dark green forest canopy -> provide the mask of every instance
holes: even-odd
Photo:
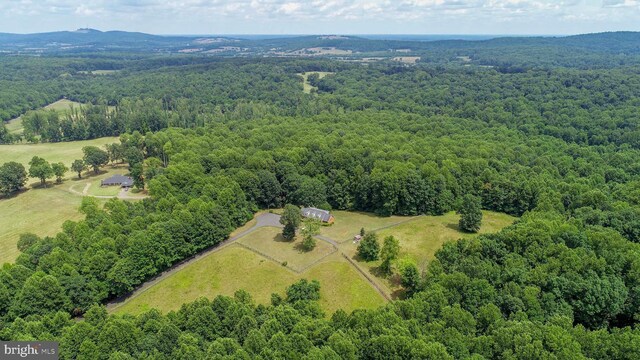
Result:
[[[361,66],[326,60],[278,59],[211,59],[187,57],[125,56],[119,62],[116,54],[82,58],[36,58],[23,62],[0,57],[0,65],[15,71],[0,74],[13,88],[0,87],[0,102],[15,100],[18,106],[2,115],[34,108],[61,97],[92,104],[74,119],[39,117],[40,130],[31,130],[44,141],[62,141],[121,134],[122,151],[133,165],[141,165],[151,198],[135,203],[111,200],[102,208],[88,198],[81,205],[87,219],[66,224],[56,237],[25,237],[19,244],[22,253],[15,263],[0,268],[0,340],[60,340],[63,358],[142,358],[146,359],[263,358],[349,359],[548,358],[637,359],[640,355],[640,154],[639,112],[640,72],[636,67],[615,65],[589,70],[568,67],[528,68],[523,71],[423,64],[413,67],[384,64]],[[163,315],[154,310],[136,317],[108,315],[99,304],[124,294],[170,266],[226,239],[231,231],[246,222],[257,209],[279,207],[288,204],[374,212],[383,215],[439,214],[458,209],[466,194],[480,198],[483,208],[521,216],[517,222],[499,233],[447,243],[422,272],[411,297],[375,310],[322,314],[316,301],[316,283],[300,283],[286,293],[299,294],[285,299],[274,296],[271,306],[255,305],[247,292],[186,304],[178,311]],[[304,95],[299,73],[308,71],[336,72],[316,82],[317,92]],[[78,72],[110,66],[121,71],[105,77]],[[84,315],[84,321],[70,320],[74,315]],[[38,69],[31,80],[28,69]]]

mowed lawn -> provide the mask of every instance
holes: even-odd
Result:
[[[33,233],[39,236],[53,236],[61,231],[62,224],[67,220],[81,220],[85,216],[78,211],[83,197],[69,192],[70,180],[61,184],[51,185],[45,188],[30,189],[7,199],[0,199],[0,264],[15,261],[19,253],[16,246],[20,233]],[[107,201],[100,198],[100,202]]]
[[[100,188],[100,181],[115,174],[126,174],[126,166],[107,167],[96,176],[91,172],[85,172],[82,179],[78,179],[76,173],[68,172],[62,184],[56,184],[54,180],[49,181],[47,187],[35,187],[24,191],[9,198],[0,198],[0,264],[7,262],[13,262],[19,254],[16,245],[20,234],[29,232],[41,236],[53,236],[59,232],[63,223],[67,220],[81,220],[85,216],[79,212],[84,188],[89,184],[87,195],[103,195],[116,196],[120,189],[116,187]],[[39,180],[31,179],[32,184],[39,184]],[[109,199],[97,199],[102,204]]]
[[[381,246],[385,237],[392,235],[399,240],[400,248],[400,259],[409,259],[413,261],[422,269],[434,258],[436,252],[447,242],[479,235],[460,231],[458,227],[459,216],[454,211],[441,216],[420,216],[394,226],[376,232]],[[357,245],[350,241],[340,245],[341,250],[348,256],[356,260],[358,264],[363,270],[368,272],[376,279],[377,283],[387,289],[389,294],[397,293],[399,289],[398,279],[393,277],[389,278],[385,277],[377,271],[382,261],[367,262],[361,261],[357,258]],[[506,214],[489,211],[483,211],[483,217],[480,234],[497,232],[503,228],[512,224],[516,218]]]
[[[29,188],[9,198],[0,198],[0,264],[6,262],[13,262],[19,254],[16,244],[20,234],[28,232],[34,233],[40,236],[52,236],[59,232],[65,220],[78,220],[84,217],[78,210],[83,197],[70,191],[71,187],[81,194],[87,183],[92,183],[90,189],[96,187],[94,181],[98,184],[100,179],[116,173],[126,173],[126,167],[121,169],[110,169],[95,177],[86,177],[81,180],[77,180],[77,174],[70,171],[65,175],[65,181],[61,184],[55,184],[54,179],[50,179],[46,188],[39,188],[39,180],[31,178],[27,182]],[[26,144],[0,145],[0,163],[11,161],[16,161],[23,164],[28,171],[29,162],[33,156],[40,156],[50,162],[57,162],[61,161],[69,167],[74,160],[82,158],[82,147],[92,145],[101,147],[105,144],[117,142],[118,138],[113,137],[85,141],[58,143]]]
[[[350,312],[356,309],[374,309],[384,305],[386,301],[367,281],[359,272],[336,252],[324,260],[301,275],[301,277],[311,280],[315,279],[319,281],[321,285],[321,293],[320,304],[325,311],[329,316],[337,310],[340,309]]]
[[[286,266],[296,271],[302,271],[319,260],[335,251],[331,245],[323,241],[318,240],[315,248],[310,251],[304,251],[301,246],[302,242],[300,236],[290,242],[285,240],[281,235],[282,229],[273,227],[262,227],[247,235],[238,240],[238,242],[265,255],[282,264],[286,262]]]
[[[297,280],[297,274],[276,263],[237,245],[231,245],[225,248],[201,258],[156,284],[135,298],[130,299],[114,311],[118,313],[128,313],[137,314],[155,307],[164,312],[179,309],[182,304],[190,302],[202,296],[209,298],[213,298],[218,295],[226,295],[231,296],[236,290],[243,289],[249,291],[257,303],[268,304],[272,293],[279,293],[283,295],[287,286]]]
[[[0,145],[0,163],[11,161],[15,161],[23,164],[28,171],[29,161],[35,156],[39,156],[50,162],[63,162],[68,168],[75,159],[82,159],[83,155],[82,148],[86,146],[96,146],[104,150],[104,145],[119,142],[119,137],[106,137],[97,139],[81,141],[52,143],[26,144],[22,144]]]
[[[441,216],[394,217],[378,217],[372,214],[338,211],[333,214],[336,219],[334,226],[322,227],[321,233],[336,240],[349,239],[340,245],[340,251],[333,251],[333,247],[326,242],[318,240],[317,253],[304,253],[296,248],[297,239],[294,243],[283,241],[280,228],[268,227],[260,228],[239,239],[237,243],[201,258],[152,286],[142,293],[111,310],[117,313],[140,313],[155,307],[165,312],[178,309],[183,303],[189,302],[201,296],[212,298],[218,295],[232,295],[237,289],[246,289],[258,303],[268,304],[272,293],[283,294],[287,286],[301,278],[318,280],[321,284],[321,295],[320,304],[329,316],[338,309],[349,311],[359,308],[376,308],[387,302],[357,269],[343,258],[342,253],[356,259],[356,244],[349,240],[363,227],[370,230],[379,229],[380,240],[389,235],[393,235],[400,240],[401,256],[419,262],[430,261],[444,242],[477,235],[460,232],[457,227],[459,216],[452,212]],[[384,277],[377,271],[380,261],[368,263],[356,261],[361,270],[370,274],[375,283],[392,297],[402,296],[397,279]],[[495,232],[512,223],[516,219],[506,214],[485,211],[481,233]],[[239,233],[253,226],[253,221],[234,232]],[[271,259],[244,247],[250,247],[270,257]],[[301,268],[305,268],[303,272],[293,271]],[[283,261],[287,261],[287,267],[281,265]]]
[[[392,235],[399,240],[401,249],[400,257],[409,257],[419,263],[433,259],[436,252],[446,242],[476,236],[477,234],[469,233],[460,231],[458,227],[459,215],[454,212],[451,212],[441,216],[422,216],[396,226],[378,232],[381,243],[385,237]],[[479,234],[490,233],[494,233],[511,224],[517,219],[507,214],[488,211],[483,211],[483,218]]]
[[[218,295],[232,296],[235,291],[243,289],[249,292],[258,304],[269,304],[272,292],[285,296],[286,288],[299,279],[318,280],[321,284],[321,295],[320,304],[329,316],[339,308],[349,311],[359,308],[376,308],[386,301],[366,281],[359,273],[336,253],[302,274],[298,274],[237,244],[233,244],[199,259],[138,295],[112,310],[112,312],[138,314],[154,307],[164,312],[179,309],[182,304],[190,302],[202,296],[212,299]]]
[[[320,234],[328,237],[340,243],[352,241],[355,235],[359,234],[361,227],[368,231],[375,230],[394,225],[413,219],[412,217],[393,216],[387,217],[380,217],[370,213],[341,211],[336,211],[331,213],[334,215],[335,221],[333,225],[321,227]]]

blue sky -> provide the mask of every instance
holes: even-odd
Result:
[[[74,29],[82,27],[90,27],[102,30],[118,30],[137,31],[160,34],[430,34],[570,34],[622,30],[640,31],[640,0],[394,0],[153,0],[0,0],[0,32],[25,33]]]

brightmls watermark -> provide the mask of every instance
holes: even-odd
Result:
[[[42,360],[58,360],[58,342],[34,341],[0,341],[0,360],[21,360],[25,359]]]

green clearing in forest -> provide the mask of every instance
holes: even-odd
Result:
[[[323,72],[317,71],[313,72],[314,71],[310,72],[301,73],[297,74],[300,75],[303,79],[303,89],[304,93],[310,94],[313,88],[314,89],[318,89],[310,84],[309,84],[308,80],[308,76],[311,74],[316,73],[318,74],[320,79],[321,79],[328,75],[335,74],[332,72]]]
[[[78,210],[86,184],[91,184],[87,195],[118,195],[97,193],[105,189],[98,189],[100,180],[117,173],[123,174],[127,172],[126,165],[115,168],[108,166],[98,175],[94,176],[92,172],[86,172],[81,180],[77,180],[77,174],[71,171],[67,172],[63,183],[55,185],[55,178],[50,179],[47,183],[47,187],[41,187],[37,179],[30,178],[27,182],[27,189],[9,198],[0,198],[0,264],[7,262],[13,262],[19,254],[16,244],[20,234],[28,232],[34,233],[40,236],[52,236],[59,232],[65,220],[79,220],[84,217]],[[74,160],[83,158],[82,147],[91,145],[101,147],[107,144],[117,142],[118,138],[112,137],[83,141],[55,143],[0,145],[0,162],[16,161],[23,164],[28,172],[30,159],[34,156],[40,156],[50,162],[63,162],[69,167]]]
[[[127,172],[125,164],[117,167],[107,167],[96,176],[91,171],[83,173],[83,179],[78,179],[76,173],[68,172],[63,183],[56,184],[54,179],[49,180],[46,187],[40,187],[38,180],[31,179],[28,183],[32,188],[23,191],[9,198],[0,198],[0,264],[7,262],[13,262],[19,254],[16,245],[20,234],[29,232],[41,236],[52,236],[57,234],[66,220],[80,220],[84,218],[79,209],[83,196],[83,191],[88,184],[86,195],[103,195],[116,196],[120,189],[112,188],[99,188],[100,181],[115,174],[123,174]],[[99,203],[105,203],[108,199],[98,198]],[[133,192],[130,196],[137,196]],[[98,187],[97,191],[91,190]],[[105,189],[112,193],[106,193]]]
[[[316,279],[321,283],[321,295],[320,304],[328,315],[340,308],[351,311],[357,308],[375,308],[386,302],[364,279],[356,270],[338,255],[334,253],[318,264],[302,274],[298,274],[283,266],[237,244],[233,244],[215,252],[208,254],[152,286],[136,297],[130,299],[113,311],[117,313],[129,313],[138,314],[155,307],[164,312],[179,309],[183,303],[191,302],[201,296],[212,298],[218,295],[230,296],[239,289],[246,289],[258,304],[269,304],[272,292],[285,296],[285,288],[301,278]]]
[[[268,227],[260,228],[239,239],[236,243],[198,259],[113,309],[117,313],[140,313],[152,308],[157,308],[164,312],[178,309],[184,303],[192,301],[201,296],[212,298],[218,295],[232,295],[237,289],[246,289],[258,303],[269,304],[271,293],[284,294],[284,289],[299,278],[316,279],[321,283],[321,305],[328,315],[339,309],[350,311],[359,308],[376,308],[386,301],[357,269],[343,258],[342,252],[355,259],[356,245],[349,239],[363,227],[367,229],[379,229],[380,240],[391,234],[400,239],[401,257],[413,259],[418,262],[432,259],[435,252],[444,242],[477,235],[462,233],[457,228],[458,215],[452,212],[442,216],[396,217],[378,217],[372,214],[340,211],[335,211],[334,215],[336,219],[334,226],[322,227],[321,234],[337,240],[347,240],[340,245],[340,251],[326,253],[332,249],[328,243],[318,240],[317,253],[304,253],[297,250],[295,243],[285,242],[280,237],[280,229]],[[376,268],[380,262],[365,263],[356,261],[359,268],[368,273],[375,283],[393,297],[399,294],[397,285],[394,280],[381,277]],[[485,211],[481,232],[495,232],[512,223],[516,219],[504,214]],[[253,227],[253,221],[234,233]],[[292,271],[308,265],[313,264],[300,273]],[[281,265],[281,261],[287,261],[287,267]],[[259,252],[245,248],[252,247]],[[269,255],[270,259],[259,253]]]
[[[39,156],[50,162],[63,162],[68,168],[75,159],[82,159],[83,155],[82,148],[86,146],[96,146],[104,150],[104,145],[119,142],[118,137],[106,137],[97,139],[80,141],[52,143],[26,144],[20,144],[0,145],[0,163],[11,161],[15,161],[23,164],[28,171],[28,164],[33,156]]]
[[[459,215],[453,211],[441,216],[419,216],[391,227],[376,231],[381,248],[385,237],[392,235],[399,240],[400,248],[400,259],[407,259],[416,263],[420,269],[426,268],[427,263],[433,259],[436,252],[447,242],[477,236],[477,234],[468,233],[460,231],[458,227]],[[356,261],[360,267],[374,277],[379,285],[383,286],[391,293],[397,292],[400,288],[397,277],[386,277],[377,270],[382,261],[367,262],[361,261],[356,257],[357,245],[350,241],[339,245],[342,251]],[[507,214],[490,211],[483,211],[483,219],[479,234],[498,232],[503,228],[512,224],[517,219]]]

